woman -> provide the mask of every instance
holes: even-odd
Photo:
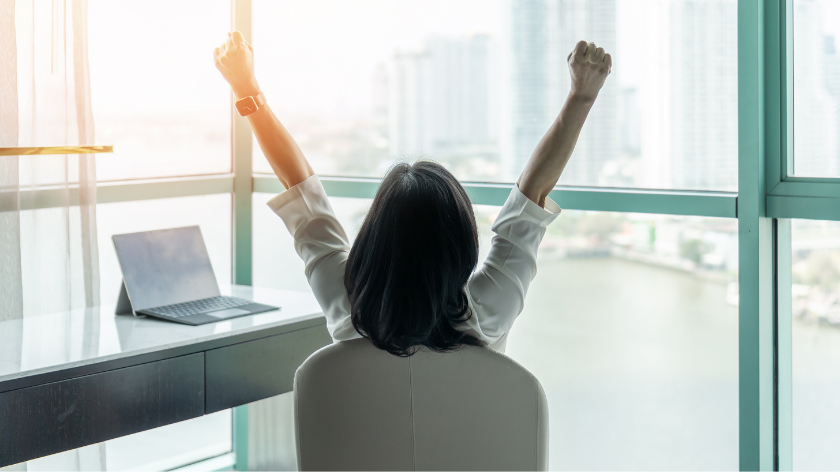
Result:
[[[215,64],[238,98],[237,108],[247,117],[263,152],[280,181],[288,190],[267,203],[283,220],[295,241],[295,248],[305,263],[305,273],[327,320],[328,331],[336,342],[366,336],[375,346],[398,356],[410,355],[421,345],[437,351],[450,351],[462,345],[484,345],[503,353],[508,332],[522,308],[528,287],[536,272],[536,252],[547,225],[559,215],[560,208],[548,198],[571,154],[585,119],[611,69],[611,56],[593,43],[579,42],[567,58],[572,81],[571,90],[559,116],[537,146],[491,229],[496,233],[487,259],[477,272],[478,237],[472,206],[464,189],[446,168],[429,161],[395,165],[386,175],[351,249],[345,232],[335,216],[321,183],[296,143],[265,102],[254,74],[252,47],[237,30],[214,53]]]

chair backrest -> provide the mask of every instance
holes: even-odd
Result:
[[[524,368],[505,356],[485,348],[465,346],[447,354],[423,349],[410,357],[398,357],[376,348],[365,338],[330,345],[314,353],[298,369],[295,378],[295,415],[299,470],[547,470],[548,412],[544,391],[536,378]]]

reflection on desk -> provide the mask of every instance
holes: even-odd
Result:
[[[281,307],[281,311],[273,311],[200,326],[190,326],[148,318],[140,318],[128,315],[114,315],[114,305],[106,305],[0,322],[0,392],[10,389],[1,387],[6,381],[144,354],[163,351],[198,343],[261,330],[272,327],[321,316],[321,311],[312,293],[248,287],[234,285],[222,288],[223,293]]]
[[[0,322],[0,467],[203,416],[292,391],[295,370],[311,353],[331,342],[320,309],[311,293],[231,286],[225,292],[232,295],[282,307],[282,311],[274,311],[198,326],[191,326],[154,319],[113,314],[114,306],[103,306]]]

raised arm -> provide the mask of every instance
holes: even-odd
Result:
[[[557,118],[536,147],[517,183],[521,192],[531,200],[542,207],[545,203],[545,199],[556,184],[572,153],[586,118],[599,92],[611,70],[612,61],[610,55],[593,43],[579,41],[567,59],[572,81],[571,90]]]
[[[287,189],[301,182],[314,174],[311,167],[294,139],[277,118],[266,103],[255,112],[246,116],[264,154],[276,175]],[[222,45],[214,49],[214,60],[217,68],[231,87],[237,99],[250,96],[256,96],[261,91],[254,73],[253,47],[247,42],[239,31],[234,31]]]

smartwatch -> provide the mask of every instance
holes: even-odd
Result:
[[[235,102],[235,106],[240,115],[244,117],[255,112],[267,102],[264,94],[261,92],[254,96],[248,96],[238,100]]]

